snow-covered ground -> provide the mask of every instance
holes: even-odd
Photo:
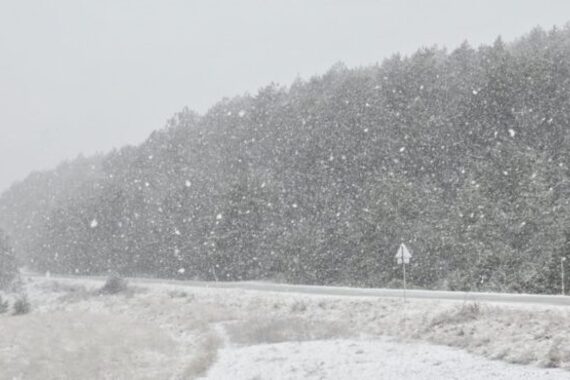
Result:
[[[548,367],[570,368],[570,316],[568,308],[417,300],[406,302],[391,298],[322,296],[192,287],[172,284],[132,283],[129,291],[116,295],[97,295],[103,281],[33,277],[26,280],[26,289],[33,306],[32,313],[22,316],[0,315],[0,379],[353,379],[472,379],[489,378],[570,379],[570,371]]]
[[[554,370],[547,370],[514,365],[480,358],[457,349],[414,342],[403,343],[393,339],[376,338],[363,340],[345,339],[337,339],[325,341],[293,342],[247,346],[242,348],[226,348],[221,350],[219,359],[205,378],[214,380],[231,378],[236,380],[257,379],[333,379],[337,380],[356,379],[368,380],[389,379],[455,379],[470,380],[493,379],[530,379],[534,380],[568,378],[569,374]]]

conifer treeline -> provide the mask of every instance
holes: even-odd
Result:
[[[415,287],[551,292],[560,290],[560,259],[570,255],[570,28],[547,31],[538,29],[508,45],[497,39],[493,45],[475,49],[465,43],[450,53],[438,48],[422,49],[409,57],[394,56],[377,66],[349,69],[338,63],[322,76],[297,81],[288,88],[270,84],[253,96],[246,95],[219,102],[202,117],[184,109],[139,147],[126,147],[102,156],[77,159],[48,172],[34,174],[5,192],[0,200],[0,226],[12,233],[19,258],[36,270],[82,274],[99,273],[112,269],[130,274],[213,280],[278,279],[292,282],[370,286],[395,286],[401,275],[393,257],[400,242],[405,241],[415,254],[408,274]]]

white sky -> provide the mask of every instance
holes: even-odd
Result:
[[[167,119],[185,106],[203,113],[221,97],[253,92],[270,81],[288,85],[297,75],[305,78],[325,72],[334,62],[343,61],[350,67],[378,62],[396,52],[410,53],[422,46],[440,45],[454,48],[467,38],[475,47],[482,43],[491,43],[499,33],[506,40],[510,40],[539,25],[548,29],[555,25],[563,26],[570,18],[570,1],[564,0],[279,0],[0,0],[0,192],[14,181],[22,179],[32,170],[50,168],[65,159],[144,141],[151,131],[162,127]]]

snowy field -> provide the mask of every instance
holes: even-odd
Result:
[[[322,296],[193,287],[169,284],[130,283],[128,290],[116,295],[98,295],[104,281],[33,277],[26,279],[25,287],[33,307],[32,313],[22,316],[0,315],[0,379],[338,379],[514,379],[566,379],[570,377],[570,313],[566,307],[415,300],[406,302],[391,298]]]

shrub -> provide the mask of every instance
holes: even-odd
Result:
[[[14,306],[13,315],[21,315],[29,313],[31,310],[31,305],[26,296],[25,295],[20,297],[14,302]]]
[[[107,279],[104,285],[99,291],[100,294],[116,294],[125,292],[128,288],[128,282],[123,278],[119,275],[113,272]]]
[[[481,317],[483,311],[481,306],[479,302],[473,301],[475,302],[468,302],[464,303],[461,307],[457,307],[451,310],[446,310],[442,312],[435,316],[431,322],[430,327],[443,326],[451,324],[460,324],[475,320]]]
[[[479,318],[482,312],[481,305],[479,302],[475,301],[472,302],[464,303],[460,309],[459,308],[458,314],[466,320],[470,320]]]

